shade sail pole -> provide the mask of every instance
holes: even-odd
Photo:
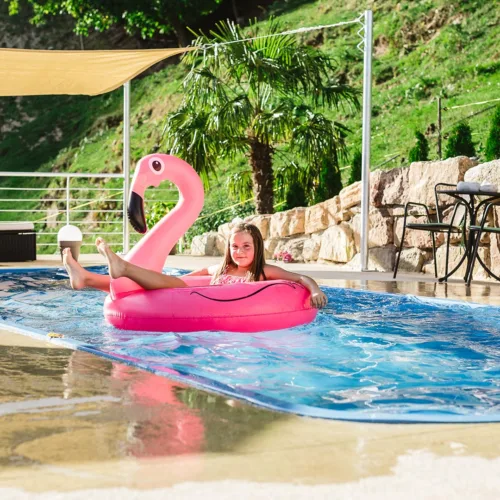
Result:
[[[368,241],[369,225],[370,183],[370,167],[371,111],[371,91],[372,69],[372,44],[373,14],[371,10],[366,10],[364,14],[364,37],[363,41],[364,63],[363,90],[363,112],[362,135],[362,166],[361,221],[360,249],[361,257],[361,271],[368,271],[369,242]]]
[[[123,184],[123,253],[126,254],[129,250],[130,242],[130,238],[127,213],[129,193],[130,175],[130,80],[123,85],[123,177],[124,175]]]

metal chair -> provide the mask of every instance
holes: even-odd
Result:
[[[397,274],[406,231],[406,229],[429,231],[432,239],[435,277],[438,278],[437,267],[436,250],[435,233],[446,233],[447,237],[446,253],[445,276],[439,280],[446,281],[449,275],[453,274],[460,266],[465,259],[467,253],[466,251],[457,266],[448,274],[449,257],[450,235],[453,233],[462,233],[463,237],[467,238],[464,230],[466,223],[468,210],[466,205],[457,200],[449,223],[445,221],[439,205],[439,188],[444,187],[456,188],[456,184],[441,183],[437,183],[434,189],[436,204],[436,220],[432,220],[430,211],[427,205],[420,203],[412,202],[408,202],[405,206],[403,228],[399,250],[394,269],[393,279],[396,279]],[[407,219],[410,207],[424,207],[427,217],[427,222],[417,223],[407,223]],[[465,246],[467,247],[467,240],[465,238]]]
[[[500,227],[492,226],[487,226],[485,225],[488,219],[489,214],[494,208],[496,206],[500,205],[500,200],[497,200],[486,205],[480,225],[471,225],[469,228],[469,253],[473,244],[474,249],[470,259],[466,275],[466,280],[467,286],[470,286],[472,279],[475,262],[479,258],[478,253],[481,238],[483,233],[500,234]],[[500,281],[500,277],[496,275],[481,261],[482,266],[490,276],[499,281]]]

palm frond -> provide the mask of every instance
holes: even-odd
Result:
[[[237,172],[229,176],[226,182],[226,185],[229,195],[234,198],[244,201],[248,199],[252,196],[252,188],[253,184],[252,177],[252,172],[249,170],[242,170],[244,171]]]

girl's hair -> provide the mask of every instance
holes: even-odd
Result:
[[[254,259],[248,272],[247,281],[259,281],[261,276],[265,278],[264,269],[265,265],[264,242],[260,230],[255,225],[247,223],[240,223],[233,227],[227,242],[224,259],[214,275],[213,280],[226,272],[231,266],[238,267],[231,257],[230,246],[231,244],[230,237],[235,234],[241,232],[247,232],[252,236],[254,247]]]

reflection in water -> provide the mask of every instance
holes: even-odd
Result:
[[[0,346],[0,467],[72,461],[106,460],[129,456],[140,458],[173,456],[211,451],[217,452],[233,450],[245,438],[263,429],[266,423],[283,419],[281,415],[231,401],[219,396],[202,392],[157,375],[80,351],[32,347]],[[200,467],[200,460],[192,460],[189,466],[191,474]],[[9,405],[9,414],[2,415],[2,405]],[[48,398],[54,398],[50,405],[43,405]]]
[[[205,431],[203,422],[196,410],[190,408],[178,398],[177,392],[179,385],[166,378],[157,376],[147,372],[140,372],[128,366],[113,362],[112,378],[126,382],[128,402],[141,407],[141,415],[145,415],[147,419],[139,418],[129,426],[127,452],[136,457],[153,457],[200,452],[203,448]]]

